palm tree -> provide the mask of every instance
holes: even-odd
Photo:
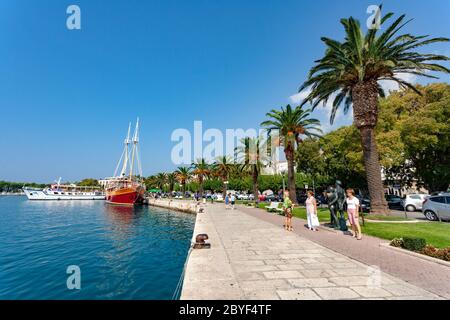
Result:
[[[236,149],[241,158],[239,162],[243,164],[241,166],[242,171],[246,171],[250,173],[252,180],[253,191],[255,202],[258,203],[259,197],[259,190],[258,179],[261,172],[263,168],[266,164],[265,157],[265,153],[267,150],[267,143],[263,143],[263,137],[247,137],[241,140],[241,146]]]
[[[178,167],[176,171],[175,172],[177,178],[179,182],[182,186],[183,198],[186,192],[186,185],[189,180],[191,177],[191,168],[187,167]]]
[[[226,183],[234,166],[234,165],[229,157],[225,156],[220,156],[212,166],[212,173],[216,176],[222,180],[223,188],[223,197],[225,200],[227,189],[227,183]]]
[[[203,196],[203,187],[204,179],[211,174],[210,165],[206,162],[207,161],[203,158],[197,160],[197,162],[193,163],[192,166],[193,171],[192,172],[195,176],[196,174],[199,184],[199,195],[201,199]]]
[[[265,121],[260,124],[270,130],[279,130],[280,141],[284,148],[284,150],[288,164],[288,182],[289,196],[292,201],[296,203],[297,202],[296,195],[295,176],[294,169],[294,159],[296,146],[302,141],[301,136],[312,137],[318,137],[321,132],[320,125],[320,121],[310,117],[311,113],[311,109],[304,109],[300,106],[295,107],[294,110],[289,104],[285,108],[281,107],[281,110],[272,110],[265,115],[272,119]]]
[[[175,184],[177,180],[177,177],[175,172],[171,172],[173,173],[167,173],[166,176],[170,194],[171,196],[174,189]]]
[[[324,57],[316,61],[316,65],[309,72],[308,79],[304,82],[299,91],[309,88],[310,92],[302,103],[311,103],[313,109],[321,103],[326,104],[329,99],[333,98],[330,122],[333,123],[338,108],[343,104],[345,113],[353,106],[354,124],[360,133],[363,151],[366,175],[371,202],[372,211],[386,215],[389,211],[384,195],[379,159],[374,132],[378,117],[378,97],[385,97],[384,92],[379,82],[381,80],[393,80],[402,88],[409,88],[420,94],[418,90],[410,83],[402,79],[399,75],[406,74],[437,78],[425,72],[430,71],[440,71],[448,73],[448,69],[438,64],[429,62],[450,60],[447,56],[440,55],[419,53],[413,50],[429,43],[448,41],[448,38],[428,38],[428,36],[414,36],[410,34],[399,34],[400,30],[411,20],[404,22],[405,15],[402,15],[389,26],[382,29],[385,31],[380,34],[378,29],[369,29],[365,35],[361,29],[359,21],[352,17],[340,20],[346,32],[345,41],[341,42],[324,37],[321,39],[327,47]],[[388,13],[380,19],[382,26],[394,13]]]
[[[158,173],[155,177],[155,183],[156,185],[159,189],[163,190],[163,189],[167,182],[167,174],[165,173]]]

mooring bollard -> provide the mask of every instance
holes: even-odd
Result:
[[[212,246],[211,245],[210,243],[207,243],[204,241],[209,239],[209,238],[207,234],[198,234],[196,237],[195,243],[193,247],[193,249],[208,249]]]

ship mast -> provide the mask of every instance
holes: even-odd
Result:
[[[136,126],[135,128],[133,137],[132,142],[133,143],[132,156],[130,168],[130,179],[132,179],[133,172],[134,166],[134,162],[136,156],[137,158],[139,174],[141,177],[142,175],[142,174],[140,166],[140,162],[138,154],[138,146],[139,138],[138,134],[139,130],[139,118],[137,118]]]
[[[117,177],[117,172],[119,167],[122,160],[123,158],[122,168],[120,174],[121,177],[125,175],[127,169],[129,158],[129,150],[130,138],[131,122],[129,123],[128,132],[126,137],[124,140],[124,149],[117,165],[114,173],[114,177]]]

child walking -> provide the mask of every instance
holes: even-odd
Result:
[[[289,192],[285,190],[284,194],[283,207],[285,215],[285,229],[288,231],[293,231],[292,222],[292,212],[293,204],[289,197]]]
[[[353,189],[348,189],[346,190],[347,196],[346,202],[347,204],[347,208],[348,218],[352,228],[353,233],[353,237],[357,237],[357,240],[361,240],[362,238],[361,228],[359,224],[359,217],[358,215],[360,203],[358,198],[356,196],[355,198],[355,193]]]

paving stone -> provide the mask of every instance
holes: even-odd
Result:
[[[274,288],[275,289],[286,289],[291,288],[291,286],[288,282],[283,279],[279,279],[271,280],[265,279],[265,280],[243,281],[240,283],[240,287],[244,290],[250,291],[251,290],[270,289]]]
[[[334,270],[326,269],[308,269],[304,268],[306,269],[300,271],[306,279],[307,278],[314,278],[327,277],[331,277],[336,276],[336,274]]]
[[[275,289],[268,289],[258,290],[256,291],[252,289],[253,290],[244,290],[244,295],[245,299],[252,300],[280,300],[280,296],[277,294],[277,290]]]
[[[380,287],[376,287],[358,286],[349,287],[355,291],[362,296],[368,298],[384,298],[392,296],[392,294],[385,290]]]
[[[336,286],[335,284],[331,282],[326,278],[305,278],[301,279],[289,279],[288,282],[293,285],[293,286],[298,288],[309,287],[331,287]]]
[[[277,268],[281,270],[304,270],[304,265],[300,264],[283,264],[281,265],[277,265]]]
[[[309,289],[292,289],[290,290],[278,290],[277,292],[281,299],[286,300],[319,300],[321,299],[313,290]]]
[[[348,288],[344,287],[329,287],[327,288],[314,288],[314,291],[322,298],[326,300],[351,299],[355,299],[360,297],[356,292]]]
[[[267,265],[247,266],[240,265],[238,266],[233,266],[234,270],[235,270],[238,272],[256,272],[273,271],[280,270],[275,266]]]
[[[234,262],[233,264],[237,265],[250,266],[256,266],[265,265],[264,261],[262,259],[260,260],[239,260]]]
[[[304,276],[297,271],[295,270],[286,270],[284,271],[273,271],[263,272],[264,276],[268,279],[283,279],[300,278]]]
[[[430,294],[424,290],[420,289],[416,287],[410,286],[407,284],[395,284],[391,285],[386,285],[382,287],[394,295],[399,296],[429,296],[433,297],[434,295]]]

